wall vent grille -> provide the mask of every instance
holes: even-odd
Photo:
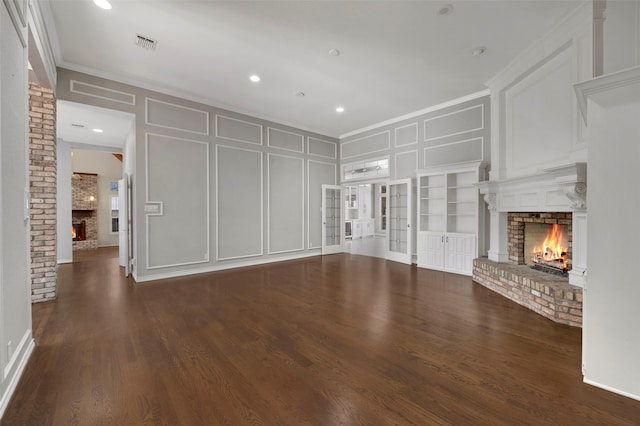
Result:
[[[155,50],[157,42],[156,40],[137,34],[137,35],[135,43],[138,47],[139,46],[148,50]]]

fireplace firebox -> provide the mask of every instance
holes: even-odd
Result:
[[[509,263],[521,265],[528,265],[543,271],[560,275],[566,275],[571,268],[572,242],[572,212],[527,213],[515,212],[508,214],[508,237]]]

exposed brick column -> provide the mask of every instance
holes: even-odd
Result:
[[[57,170],[56,147],[56,106],[53,91],[30,82],[29,89],[29,137],[30,141],[29,150],[30,154],[29,171],[30,183],[31,259],[32,303],[54,300],[56,296],[57,266]]]

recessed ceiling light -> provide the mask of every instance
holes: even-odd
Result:
[[[340,106],[336,108],[336,112],[341,113],[345,111],[344,107]]]
[[[338,56],[340,55],[340,51],[339,50],[334,48],[335,49],[330,49],[328,53],[329,53],[330,56]]]
[[[442,16],[446,16],[451,14],[453,11],[453,6],[450,4],[447,5],[443,7],[438,10],[438,15]]]
[[[99,7],[106,10],[110,10],[112,7],[111,3],[107,0],[93,0],[94,4]]]
[[[97,133],[103,133],[103,130],[98,128],[95,128],[91,130],[94,132]]]
[[[259,76],[254,74],[249,77],[250,81],[254,82],[255,83],[259,82],[261,80]]]
[[[484,47],[476,47],[478,48],[474,48],[471,53],[472,53],[473,56],[478,56],[482,55],[486,52],[486,48]]]

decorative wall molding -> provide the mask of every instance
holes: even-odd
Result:
[[[374,154],[374,153],[388,151],[390,148],[390,130],[384,131],[365,136],[347,141],[341,143],[341,148],[340,159],[347,159]],[[385,135],[387,136],[380,139],[384,141],[384,146],[380,148],[376,147],[377,148],[367,151],[363,151],[352,154],[346,155],[344,154],[345,148],[348,145],[363,141],[369,141],[377,136],[381,135]]]
[[[396,148],[401,147],[412,145],[418,143],[418,123],[417,122],[394,128],[395,137],[394,140],[394,145]],[[414,130],[414,137],[409,142],[405,143],[398,143],[398,136],[399,130],[407,129],[412,127]]]
[[[117,90],[99,86],[71,79],[70,82],[70,92],[95,98],[102,99],[133,106],[136,106],[136,96],[133,94]],[[107,95],[112,94],[112,97]]]
[[[211,245],[210,238],[210,175],[209,148],[209,144],[205,142],[152,133],[145,133],[145,204],[144,208],[145,218],[145,227],[146,269],[149,270],[206,263],[210,262],[210,249]],[[187,143],[191,143],[204,146],[206,154],[205,163],[207,180],[206,183],[206,204],[207,208],[204,214],[206,218],[206,228],[203,232],[206,239],[205,247],[206,251],[203,257],[198,259],[194,259],[190,261],[161,264],[152,264],[152,260],[150,254],[151,241],[150,240],[150,222],[152,217],[161,217],[165,215],[164,201],[156,200],[151,200],[149,197],[150,192],[149,155],[150,136],[178,141],[182,144]]]
[[[192,108],[177,104],[147,97],[145,99],[145,124],[160,127],[192,133],[204,135],[209,135],[209,113],[208,111]],[[157,122],[150,121],[149,114],[152,103],[169,106],[178,110],[183,110],[198,114],[203,115],[204,120],[202,124],[205,130],[201,131],[195,130],[184,127],[179,127],[171,126]]]
[[[337,150],[338,144],[335,142],[328,141],[317,138],[311,137],[307,137],[307,151],[310,155],[327,158],[333,159],[337,159]],[[331,144],[333,147],[333,155],[329,156],[317,153],[312,152],[312,146],[315,144]]]
[[[216,114],[216,129],[215,136],[218,138],[257,145],[263,145],[263,126],[252,122],[230,117],[218,114]],[[220,132],[220,123],[222,119],[222,121],[226,120],[239,123],[243,123],[247,125],[247,128],[252,127],[259,129],[259,140],[254,140],[244,139],[232,137],[231,135],[222,135]]]
[[[268,190],[267,221],[268,224],[267,229],[267,239],[268,253],[269,255],[301,251],[305,249],[304,244],[305,235],[304,228],[305,217],[304,188],[304,173],[305,175],[304,159],[302,158],[278,154],[268,153],[267,156],[267,186]],[[298,161],[301,163],[301,173],[300,180],[301,184],[300,205],[301,209],[300,213],[301,217],[300,240],[300,246],[292,249],[275,251],[271,249],[271,200],[272,196],[271,189],[271,176],[270,159],[273,157],[278,157],[290,159]]]
[[[428,118],[423,121],[424,131],[424,142],[429,141],[469,133],[476,131],[483,130],[484,128],[484,104],[478,104],[462,109],[439,115],[434,116]],[[448,133],[431,137],[427,137],[428,133],[427,127],[429,122],[434,121],[476,109],[480,108],[479,126],[473,127],[466,129],[453,133]]]
[[[267,127],[267,146],[273,148],[300,153],[304,153],[304,135],[297,133],[287,131],[271,127]],[[281,133],[295,136],[300,138],[300,149],[295,149],[287,148],[283,146],[279,146],[272,143],[272,139],[271,132],[277,132]]]
[[[395,179],[400,179],[404,178],[415,177],[416,171],[419,167],[418,160],[418,150],[416,149],[414,150],[406,151],[394,154],[394,171],[393,176],[394,174]],[[414,166],[410,173],[408,173],[400,177],[398,171],[399,170],[398,165],[398,157],[408,156],[413,154],[414,162]]]
[[[216,152],[215,156],[216,160],[216,186],[215,195],[216,193],[215,208],[216,225],[215,234],[215,243],[216,261],[228,261],[263,256],[264,254],[264,171],[263,152],[255,150],[232,146],[220,145],[216,145]],[[220,203],[219,199],[220,189],[220,170],[219,165],[221,149],[225,149],[241,151],[252,153],[258,155],[260,160],[260,221],[260,250],[254,253],[248,253],[243,255],[220,257]],[[191,271],[189,273],[196,273]]]
[[[312,246],[309,240],[311,234],[311,230],[310,211],[311,213],[310,202],[311,192],[310,188],[311,166],[312,163],[330,166],[333,168],[333,182],[329,182],[326,184],[333,185],[337,185],[336,179],[337,173],[337,164],[309,159],[307,161],[307,183],[306,181],[307,189],[307,206],[306,210],[307,214],[307,236],[308,240],[307,249],[314,249],[321,248],[321,245],[317,246]]]

